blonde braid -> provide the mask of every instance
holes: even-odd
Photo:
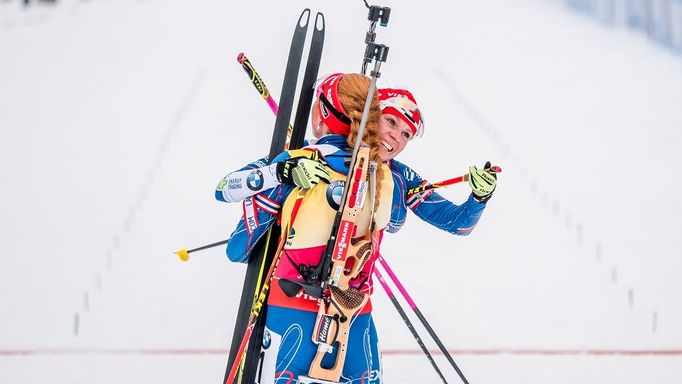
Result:
[[[347,142],[351,148],[354,146],[359,129],[366,100],[370,85],[370,79],[364,75],[358,74],[345,74],[339,82],[338,88],[339,100],[343,107],[346,114],[351,119],[351,127]],[[381,144],[379,133],[379,121],[381,113],[380,110],[377,91],[375,90],[369,112],[362,141],[370,147],[370,160],[375,161],[377,165],[377,186],[374,210],[378,210],[380,203],[381,181],[383,177],[382,161],[379,155],[379,148]]]

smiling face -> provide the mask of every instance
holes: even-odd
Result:
[[[384,161],[392,159],[398,155],[405,148],[407,144],[413,137],[412,131],[409,125],[403,120],[392,114],[382,114],[380,119],[379,128],[379,132],[381,139],[381,146],[379,152],[380,157]]]
[[[414,135],[409,125],[403,120],[392,114],[387,113],[380,116],[379,123],[379,134],[381,138],[381,145],[379,151],[379,155],[382,161],[387,161],[392,159],[404,150],[408,142],[412,139]],[[311,128],[314,137],[319,138],[329,133],[327,126],[321,121],[317,104],[320,100],[316,100],[311,111]]]

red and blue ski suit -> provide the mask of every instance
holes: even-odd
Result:
[[[287,199],[295,188],[291,186],[279,184],[274,175],[274,164],[300,152],[291,151],[280,154],[269,166],[266,159],[262,159],[226,176],[219,184],[215,194],[218,200],[231,202],[242,197],[244,213],[228,244],[227,253],[229,260],[246,263],[254,246],[278,216],[286,216],[292,199]],[[261,382],[296,383],[298,375],[306,374],[317,348],[311,339],[316,317],[317,301],[300,294],[292,298],[285,296],[277,284],[272,284],[268,305],[266,325],[262,347],[265,352]],[[458,235],[470,234],[486,205],[476,202],[471,196],[463,205],[455,205],[432,191],[428,191],[406,198],[406,190],[427,183],[409,167],[393,160],[384,169],[385,176],[391,175],[390,180],[381,180],[381,198],[385,203],[389,195],[391,200],[390,211],[377,212],[377,225],[392,232],[397,232],[404,223],[408,207],[424,220],[442,229]],[[327,135],[309,149],[320,151],[336,176],[329,185],[315,187],[309,201],[302,202],[301,209],[309,206],[310,213],[300,212],[293,224],[294,234],[292,241],[296,242],[303,233],[321,231],[317,236],[328,236],[332,225],[306,225],[298,220],[320,220],[318,215],[333,215],[338,205],[334,206],[335,198],[341,194],[347,169],[343,162],[350,157],[344,136]],[[341,382],[381,383],[381,362],[376,331],[371,314],[371,301],[353,318],[348,345],[348,351]],[[293,244],[282,256],[277,277],[298,278],[297,264],[316,264],[324,247],[324,241],[313,247],[298,247]],[[373,266],[373,259],[351,284],[370,293],[372,289],[371,273]],[[320,206],[326,206],[327,213],[320,213]],[[315,215],[313,219],[304,219],[300,217]]]

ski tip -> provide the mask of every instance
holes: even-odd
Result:
[[[315,22],[315,29],[320,32],[325,30],[325,23],[324,14],[320,12],[319,11],[316,15]]]
[[[502,171],[501,167],[497,166],[493,166],[489,169],[494,173],[501,173]]]
[[[189,254],[187,250],[185,249],[184,249],[174,252],[182,262],[184,262],[188,261],[189,257]]]
[[[299,18],[298,23],[298,27],[301,28],[307,28],[311,13],[311,11],[309,8],[305,8],[302,12]]]
[[[237,57],[237,61],[241,64],[246,60],[245,54],[242,52],[240,52]]]

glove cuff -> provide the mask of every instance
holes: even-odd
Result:
[[[484,204],[491,198],[493,193],[491,191],[491,193],[484,196],[479,197],[474,193],[472,193],[473,198],[476,202]]]
[[[277,180],[282,184],[287,184],[291,185],[294,184],[292,172],[297,165],[299,160],[298,156],[293,158],[290,158],[281,162],[277,163],[276,170]]]

